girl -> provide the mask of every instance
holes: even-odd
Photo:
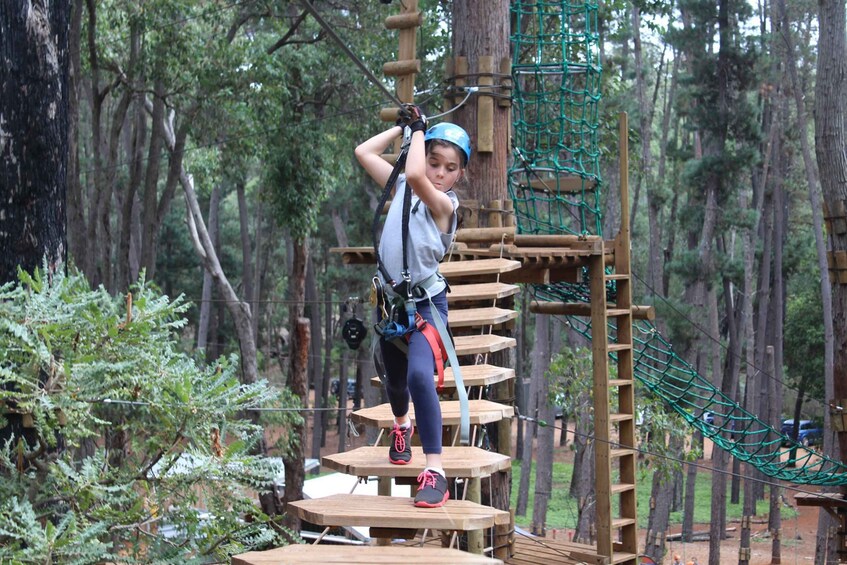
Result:
[[[441,123],[427,130],[425,120],[417,107],[407,107],[410,117],[356,147],[355,155],[367,173],[380,185],[385,185],[394,168],[380,156],[390,143],[403,133],[404,122],[412,132],[404,173],[398,177],[395,194],[388,212],[379,245],[379,255],[387,271],[396,282],[402,280],[403,260],[402,224],[403,193],[408,182],[413,192],[406,248],[411,287],[427,291],[415,295],[417,312],[431,325],[436,314],[447,324],[447,283],[438,273],[438,264],[450,246],[456,230],[458,199],[452,188],[463,176],[471,153],[470,140],[465,130],[455,124]],[[395,419],[389,449],[389,461],[394,464],[408,464],[411,460],[411,440],[413,429],[408,415],[410,395],[415,406],[417,427],[426,461],[426,468],[418,477],[419,486],[415,499],[415,506],[434,508],[442,506],[449,495],[441,458],[442,422],[440,405],[434,382],[435,361],[429,343],[419,330],[408,335],[408,355],[382,337],[380,343],[387,376],[387,393]]]

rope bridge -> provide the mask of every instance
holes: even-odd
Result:
[[[597,3],[587,2],[512,0],[511,7],[514,22],[512,78],[514,87],[513,114],[514,149],[508,184],[514,206],[519,234],[602,234],[600,155],[598,139],[601,67],[598,54]],[[633,321],[634,377],[718,446],[772,478],[805,485],[847,485],[847,465],[809,450],[798,450],[796,444],[723,393],[675,353],[672,346],[649,321]],[[561,283],[533,286],[532,291],[536,300],[591,303],[587,284]],[[590,321],[581,317],[567,316],[571,327],[591,341]],[[610,299],[614,301],[614,280],[606,287]],[[714,413],[714,422],[708,422],[702,417],[705,412]],[[609,335],[615,336],[615,324],[611,321]]]

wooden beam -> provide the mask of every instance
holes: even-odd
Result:
[[[535,313],[555,315],[568,315],[586,317],[591,317],[591,305],[587,303],[574,303],[556,302],[532,301],[530,305],[530,312]],[[645,320],[655,320],[655,310],[653,306],[645,305],[633,305],[631,311],[634,319]],[[615,306],[611,305],[609,307],[610,311],[615,312]]]

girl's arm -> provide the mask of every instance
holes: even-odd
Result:
[[[401,127],[395,125],[389,129],[378,134],[365,141],[355,148],[355,152],[356,158],[365,170],[374,181],[382,187],[386,184],[394,167],[381,157],[382,152],[403,132]]]
[[[450,222],[453,212],[453,203],[445,193],[435,187],[426,175],[427,165],[425,150],[424,132],[417,131],[412,134],[411,142],[405,168],[407,182],[410,184],[415,193],[427,206],[440,229],[445,233],[449,230]]]

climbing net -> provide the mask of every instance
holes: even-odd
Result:
[[[511,2],[514,21],[512,76],[514,92],[513,115],[514,159],[509,171],[509,192],[514,202],[519,233],[538,234],[567,232],[599,234],[601,229],[599,149],[597,136],[601,70],[599,59],[596,3],[549,1],[518,1]]]
[[[598,134],[601,66],[598,59],[597,4],[589,2],[511,0],[514,20],[512,80],[514,84],[513,116],[514,132],[513,164],[509,170],[509,192],[513,200],[519,233],[537,234],[602,234]],[[847,465],[803,448],[728,397],[674,352],[672,346],[649,321],[633,322],[634,377],[650,391],[721,448],[770,477],[798,484],[825,485],[847,485]],[[590,303],[591,297],[586,284],[560,283],[532,286],[534,299],[570,303]],[[568,324],[587,339],[591,339],[590,321],[569,315]],[[607,286],[607,298],[614,302],[616,289],[613,282]],[[609,336],[614,341],[617,330],[613,321],[609,324]],[[711,422],[702,417],[707,412],[714,414]]]

